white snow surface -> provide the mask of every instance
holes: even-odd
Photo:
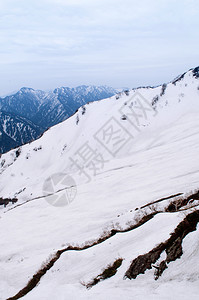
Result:
[[[129,96],[122,92],[118,100],[114,97],[85,105],[86,111],[82,115],[82,108],[74,115],[62,123],[51,128],[39,139],[22,147],[20,156],[16,158],[16,149],[4,154],[0,159],[0,198],[18,198],[18,203],[0,207],[0,267],[0,299],[4,300],[14,295],[21,290],[41,267],[58,250],[63,249],[70,245],[84,245],[90,243],[112,229],[124,229],[133,224],[144,212],[135,209],[164,197],[179,193],[189,193],[199,188],[199,162],[198,158],[199,148],[199,80],[189,71],[177,84],[168,83],[164,96],[160,96],[162,87],[131,90]],[[199,237],[198,230],[191,233],[183,239],[183,254],[181,258],[171,263],[160,278],[155,282],[152,269],[132,280],[123,278],[133,259],[139,255],[144,254],[163,241],[167,240],[176,227],[184,218],[187,212],[167,213],[163,211],[137,229],[124,233],[118,233],[102,243],[82,251],[68,251],[62,254],[56,263],[41,279],[39,284],[22,299],[28,300],[39,299],[45,300],[88,299],[194,299],[199,298]],[[46,179],[56,173],[68,174],[74,178],[77,186],[77,194],[74,200],[68,205],[57,207],[50,205],[43,196],[43,186]],[[98,167],[97,174],[82,162],[78,162],[81,171],[71,166],[71,159],[76,160],[79,152],[86,143],[107,161]],[[115,132],[122,128],[121,136],[127,143],[115,154],[111,153],[108,142],[101,143],[96,139],[108,123]],[[105,269],[118,258],[124,258],[123,262],[116,275],[87,290],[83,283],[88,283]],[[145,105],[149,108],[147,115],[139,117],[139,121],[127,113],[131,102],[136,111],[137,99],[146,99]],[[157,94],[159,98],[154,110],[150,105]],[[162,208],[161,203],[156,205],[156,209]],[[122,120],[122,114],[127,116],[127,120]],[[135,129],[135,124],[140,130]]]

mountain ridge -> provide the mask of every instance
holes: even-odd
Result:
[[[23,131],[18,130],[17,138],[10,143],[9,142],[2,144],[0,139],[0,153],[6,152],[23,144],[38,138],[46,130],[52,126],[61,122],[70,116],[81,106],[89,102],[100,100],[114,95],[117,91],[107,86],[87,86],[79,86],[75,88],[61,87],[49,92],[45,92],[41,90],[35,90],[32,88],[23,87],[16,93],[0,99],[0,111],[6,113],[11,117],[10,122],[7,118],[7,125],[3,124],[4,119],[1,119],[0,126],[2,133],[7,134],[12,138],[12,132],[8,133],[9,130],[14,132],[14,126],[16,129],[16,124],[13,123],[16,116],[24,119],[24,123],[23,128],[28,123],[32,122],[32,129],[30,124],[29,125],[29,130],[30,134],[25,136]],[[35,127],[39,127],[37,131],[35,131]]]
[[[199,186],[198,182],[199,170],[198,154],[199,150],[199,80],[195,71],[189,71],[179,80],[153,88],[141,88],[137,90],[126,91],[103,100],[90,103],[79,108],[75,114],[66,120],[48,129],[41,138],[2,155],[0,159],[0,205],[1,228],[0,236],[1,258],[0,288],[3,299],[19,299],[23,296],[26,300],[63,298],[72,299],[130,299],[135,296],[139,299],[198,299],[198,267],[199,247],[198,229]]]

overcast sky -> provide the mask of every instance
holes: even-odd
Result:
[[[73,86],[85,84],[108,85],[115,87],[134,87],[142,85],[156,85],[169,81],[174,77],[192,67],[199,65],[199,0],[53,0],[0,0],[0,96],[15,91],[24,86],[47,90],[62,86]]]

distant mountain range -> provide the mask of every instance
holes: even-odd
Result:
[[[110,87],[104,86],[87,86],[83,85],[75,88],[62,87],[49,92],[45,92],[40,90],[35,90],[31,88],[21,88],[17,93],[0,99],[0,153],[4,153],[14,148],[22,145],[36,139],[46,130],[50,127],[63,121],[75,113],[78,108],[87,103],[110,97],[117,93],[118,91]]]

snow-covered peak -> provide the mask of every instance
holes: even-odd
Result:
[[[36,91],[32,88],[27,87],[23,87],[19,90],[22,92],[31,92]]]
[[[16,93],[10,96],[0,99],[0,105],[1,111],[12,116],[12,121],[3,124],[3,119],[0,120],[0,129],[4,134],[5,137],[4,144],[0,143],[0,153],[8,151],[11,149],[22,145],[21,141],[28,142],[39,137],[45,130],[54,125],[59,123],[74,114],[77,109],[88,102],[95,101],[109,97],[117,93],[114,89],[108,87],[84,86],[75,88],[62,87],[49,92],[45,92],[40,90],[35,90],[31,88],[23,87]],[[16,117],[25,119],[25,123],[31,122],[35,126],[39,128],[39,129],[36,133],[33,127],[28,132],[32,131],[35,134],[28,134],[24,130],[20,131],[20,128],[25,127],[25,124],[17,130],[18,139],[16,136],[16,132],[17,124],[15,124]]]

